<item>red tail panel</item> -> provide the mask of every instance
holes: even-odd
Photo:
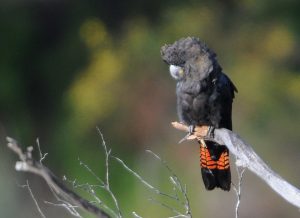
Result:
[[[202,144],[200,144],[200,164],[201,168],[216,169],[217,167],[217,161],[212,160],[211,156],[206,146]]]
[[[230,170],[229,153],[228,149],[224,146],[219,145],[215,146],[211,144],[207,144],[209,148],[205,145],[200,142],[200,162],[202,177],[206,190],[213,190],[216,186],[224,190],[228,191],[230,190],[231,180]]]

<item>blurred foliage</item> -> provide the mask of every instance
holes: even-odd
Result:
[[[255,148],[274,169],[294,184],[299,186],[300,174],[294,169],[300,162],[299,154],[300,64],[299,58],[300,20],[300,4],[297,0],[282,1],[237,0],[168,1],[106,1],[60,1],[54,0],[6,1],[0,2],[0,76],[0,132],[3,144],[5,135],[14,136],[26,145],[32,145],[36,136],[40,138],[43,151],[49,153],[46,162],[58,175],[67,175],[69,179],[76,178],[81,182],[96,183],[95,179],[79,166],[78,157],[98,174],[103,175],[104,159],[95,125],[102,130],[113,152],[154,184],[166,190],[170,189],[166,173],[159,164],[144,154],[144,149],[149,148],[164,156],[189,188],[193,211],[196,217],[233,217],[235,197],[234,193],[206,192],[203,188],[198,166],[197,147],[175,145],[182,135],[170,128],[169,122],[176,119],[175,83],[168,74],[167,66],[161,61],[159,50],[162,45],[190,35],[200,37],[215,51],[224,70],[232,79],[239,90],[234,103],[234,129]],[[112,163],[111,182],[126,216],[134,210],[140,215],[162,217],[170,215],[166,210],[146,200],[151,194],[116,163]],[[253,177],[247,175],[241,209],[242,217],[284,217],[298,217],[298,210],[288,205]],[[8,186],[7,180],[15,181],[16,175],[12,168],[14,158],[6,155],[8,151],[2,146],[1,163],[10,162],[1,165],[1,172],[8,176],[0,180],[2,195],[0,209],[6,217],[18,217],[26,207],[34,208],[30,203],[22,204],[19,199],[25,199],[28,203],[29,196],[12,185]],[[48,214],[66,214],[47,206]],[[23,217],[33,217],[39,215],[29,211]],[[41,194],[40,200],[52,194]],[[8,192],[12,193],[10,200],[5,197]],[[7,202],[20,210],[12,209]]]

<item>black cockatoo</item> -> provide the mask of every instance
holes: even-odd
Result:
[[[223,72],[216,58],[216,54],[197,38],[191,37],[187,37],[179,40],[172,44],[163,46],[161,50],[162,59],[169,65],[171,75],[177,82],[176,92],[177,96],[177,109],[180,122],[184,123],[192,128],[197,125],[199,126],[204,125],[210,126],[214,128],[226,128],[232,131],[232,120],[231,116],[232,110],[232,104],[234,95],[237,90],[231,80]],[[213,190],[216,186],[229,192],[231,184],[231,178],[229,158],[229,151],[225,145],[220,145],[211,141],[205,141],[205,143],[200,142],[200,162],[202,177],[206,190]]]

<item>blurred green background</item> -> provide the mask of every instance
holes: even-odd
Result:
[[[0,5],[0,137],[1,141],[0,160],[0,217],[40,217],[27,189],[21,188],[27,179],[46,217],[71,217],[64,209],[45,204],[44,200],[56,202],[43,180],[35,176],[15,172],[14,167],[16,156],[6,148],[5,136],[9,135],[20,141],[23,146],[36,145],[35,139],[39,138],[42,151],[49,153],[44,163],[61,178],[66,175],[68,179],[83,183],[97,184],[96,180],[79,163],[78,158],[87,164],[100,177],[104,177],[104,156],[100,138],[95,127],[100,128],[113,152],[149,182],[167,193],[172,189],[168,174],[160,163],[144,152],[149,148],[165,159],[187,187],[194,217],[234,217],[236,197],[233,191],[228,193],[218,190],[211,192],[205,192],[200,174],[197,143],[176,144],[184,134],[171,128],[170,122],[176,120],[175,82],[169,77],[168,68],[160,59],[160,47],[166,43],[170,43],[182,37],[195,36],[205,41],[218,55],[218,59],[224,70],[232,79],[239,90],[234,102],[233,117],[234,130],[244,138],[271,167],[295,186],[300,187],[300,149],[299,145],[300,109],[300,2],[295,0],[240,0],[163,1],[113,0],[84,1],[50,0],[1,0]],[[157,197],[116,162],[111,161],[111,186],[117,197],[125,217],[133,217],[130,212],[135,211],[143,217],[165,217],[173,215],[166,209],[149,201],[149,197]],[[290,205],[278,196],[258,178],[249,172],[245,173],[240,212],[240,217],[271,217],[300,217],[298,209]],[[111,201],[105,193],[99,191],[99,195],[111,206]],[[232,163],[232,171],[236,182],[235,169]],[[84,191],[77,190],[88,197]]]

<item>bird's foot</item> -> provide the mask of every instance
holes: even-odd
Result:
[[[214,133],[215,127],[211,126],[209,126],[206,136],[206,138],[211,139],[215,138],[214,137]]]
[[[187,128],[189,128],[189,133],[188,131],[189,135],[192,135],[194,133],[195,129],[195,125],[191,125]]]
[[[178,142],[179,144],[188,139],[189,136],[193,135],[193,134],[195,130],[195,125],[191,125],[187,128],[189,128],[188,134],[184,137]]]

